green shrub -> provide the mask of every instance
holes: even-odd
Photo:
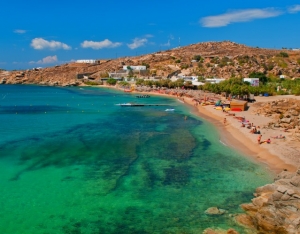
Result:
[[[193,58],[193,60],[200,61],[201,60],[201,56],[199,55],[195,55]]]
[[[281,52],[275,56],[279,57],[289,57],[288,53],[284,52]]]
[[[117,82],[118,81],[112,78],[110,78],[107,80],[107,84],[111,85],[115,85]]]
[[[186,69],[189,68],[189,65],[187,64],[183,64],[179,67],[182,69]]]
[[[84,83],[87,85],[99,85],[100,83],[93,81],[85,81]]]

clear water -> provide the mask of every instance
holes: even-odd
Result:
[[[150,98],[138,99],[135,95],[102,88],[60,88],[52,87],[0,85],[0,208],[0,233],[12,234],[21,233],[54,233],[58,234],[74,233],[200,233],[207,227],[227,228],[232,227],[241,231],[240,227],[235,226],[229,215],[242,212],[238,205],[249,201],[255,188],[270,182],[272,175],[264,168],[220,143],[218,134],[212,125],[191,114],[188,108],[175,99],[154,96]],[[203,212],[212,205],[227,210],[227,214],[220,216],[209,216]],[[121,107],[114,104],[132,102],[158,104],[165,104],[170,106]],[[166,112],[165,108],[175,108],[175,112]]]

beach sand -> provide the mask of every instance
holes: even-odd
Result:
[[[235,114],[235,116],[243,117],[251,123],[252,123],[256,126],[260,126],[262,138],[262,141],[266,140],[270,137],[271,143],[258,144],[257,140],[258,134],[254,134],[250,133],[250,129],[241,126],[241,122],[233,116],[230,116],[220,110],[216,110],[213,105],[201,106],[199,105],[195,107],[194,102],[192,98],[184,98],[185,102],[186,103],[194,107],[199,115],[203,118],[211,122],[216,126],[220,133],[220,140],[228,146],[237,150],[261,163],[263,163],[276,173],[286,170],[294,172],[300,165],[300,149],[298,141],[293,141],[291,137],[292,132],[283,132],[282,129],[269,129],[263,127],[273,119],[270,118],[253,114],[252,111],[256,108],[254,104],[248,103],[249,108],[247,111],[237,112],[229,112]],[[275,96],[270,98],[262,97],[256,97],[257,102],[267,102],[284,98],[296,98],[293,96]],[[286,137],[283,139],[274,139],[273,137],[281,134]],[[224,125],[224,118],[226,118],[226,122]]]

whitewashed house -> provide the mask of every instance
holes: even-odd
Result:
[[[124,65],[123,68],[123,70],[127,70],[125,71],[129,70],[128,67],[129,67],[133,70],[137,71],[141,71],[146,70],[146,66],[141,66],[143,65],[139,66],[128,66]]]
[[[213,84],[217,84],[221,82],[227,80],[223,78],[208,78],[206,79],[205,80],[205,81]]]
[[[259,86],[259,78],[243,78],[244,83],[245,82],[249,82],[251,86]]]

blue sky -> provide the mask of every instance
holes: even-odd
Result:
[[[113,0],[106,1],[96,0],[59,0],[46,1],[30,0],[15,0],[13,1],[1,1],[0,6],[1,23],[0,50],[0,68],[8,70],[38,67],[48,67],[81,59],[104,59],[139,55],[200,42],[228,40],[250,46],[264,48],[300,48],[300,1],[264,1],[260,0],[244,1],[237,1],[229,0],[225,1],[177,0],[144,0],[140,1],[134,0],[119,1]]]

